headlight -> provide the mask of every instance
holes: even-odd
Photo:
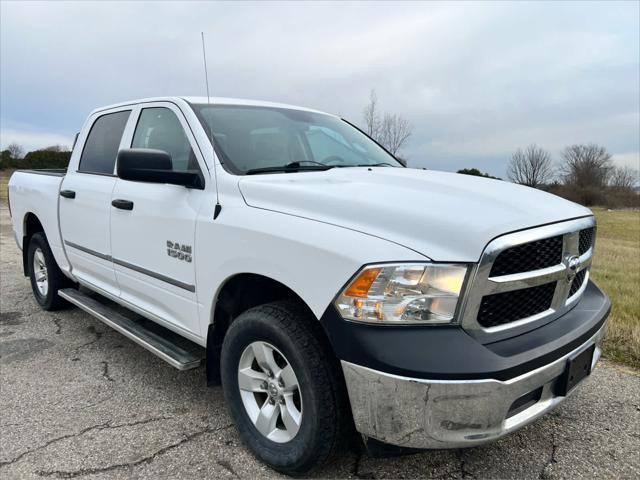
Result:
[[[338,297],[334,304],[345,319],[374,323],[397,324],[421,323],[426,324],[449,324],[455,321],[456,308],[467,270],[467,266],[448,264],[403,264],[399,265],[374,265],[363,268]]]

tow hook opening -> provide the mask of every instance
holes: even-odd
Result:
[[[529,392],[516,399],[512,404],[509,409],[506,418],[510,418],[527,409],[536,404],[540,400],[542,395],[543,387],[541,386],[536,389]]]

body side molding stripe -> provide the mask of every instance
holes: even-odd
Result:
[[[68,246],[92,255],[107,261],[111,261],[116,264],[124,267],[130,269],[175,286],[191,292],[195,292],[195,285],[188,284],[138,266],[95,251],[65,240],[64,243]]]
[[[111,256],[110,255],[106,255],[93,250],[74,243],[66,240],[63,242],[68,246],[81,251],[89,254],[95,256],[104,260],[111,261],[113,260]]]
[[[163,275],[129,263],[118,259],[113,258],[113,262],[116,264],[149,276],[173,285],[191,292],[195,292],[195,286],[193,285],[187,284]]]

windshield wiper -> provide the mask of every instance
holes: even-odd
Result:
[[[385,162],[379,162],[381,163],[369,164],[360,164],[354,165],[352,166],[361,167],[374,167],[383,166],[396,167],[395,165]]]
[[[312,171],[325,171],[335,167],[336,166],[323,164],[319,162],[305,161],[298,162],[294,162],[281,166],[277,166],[265,167],[250,169],[245,172],[245,175],[250,175],[264,173],[289,172]],[[304,162],[309,162],[314,164],[306,166],[300,164]]]

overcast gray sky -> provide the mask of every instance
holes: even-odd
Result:
[[[70,144],[90,109],[128,99],[164,95],[205,95],[199,31],[206,32],[211,85],[214,95],[280,101],[337,113],[360,125],[370,89],[375,88],[382,109],[405,116],[415,128],[404,154],[411,165],[449,171],[472,166],[503,177],[512,150],[533,142],[550,151],[556,160],[564,145],[594,141],[607,147],[618,164],[640,166],[640,2],[498,3],[342,3],[74,2],[2,2],[0,8],[0,146],[16,141],[29,150],[57,143]]]

